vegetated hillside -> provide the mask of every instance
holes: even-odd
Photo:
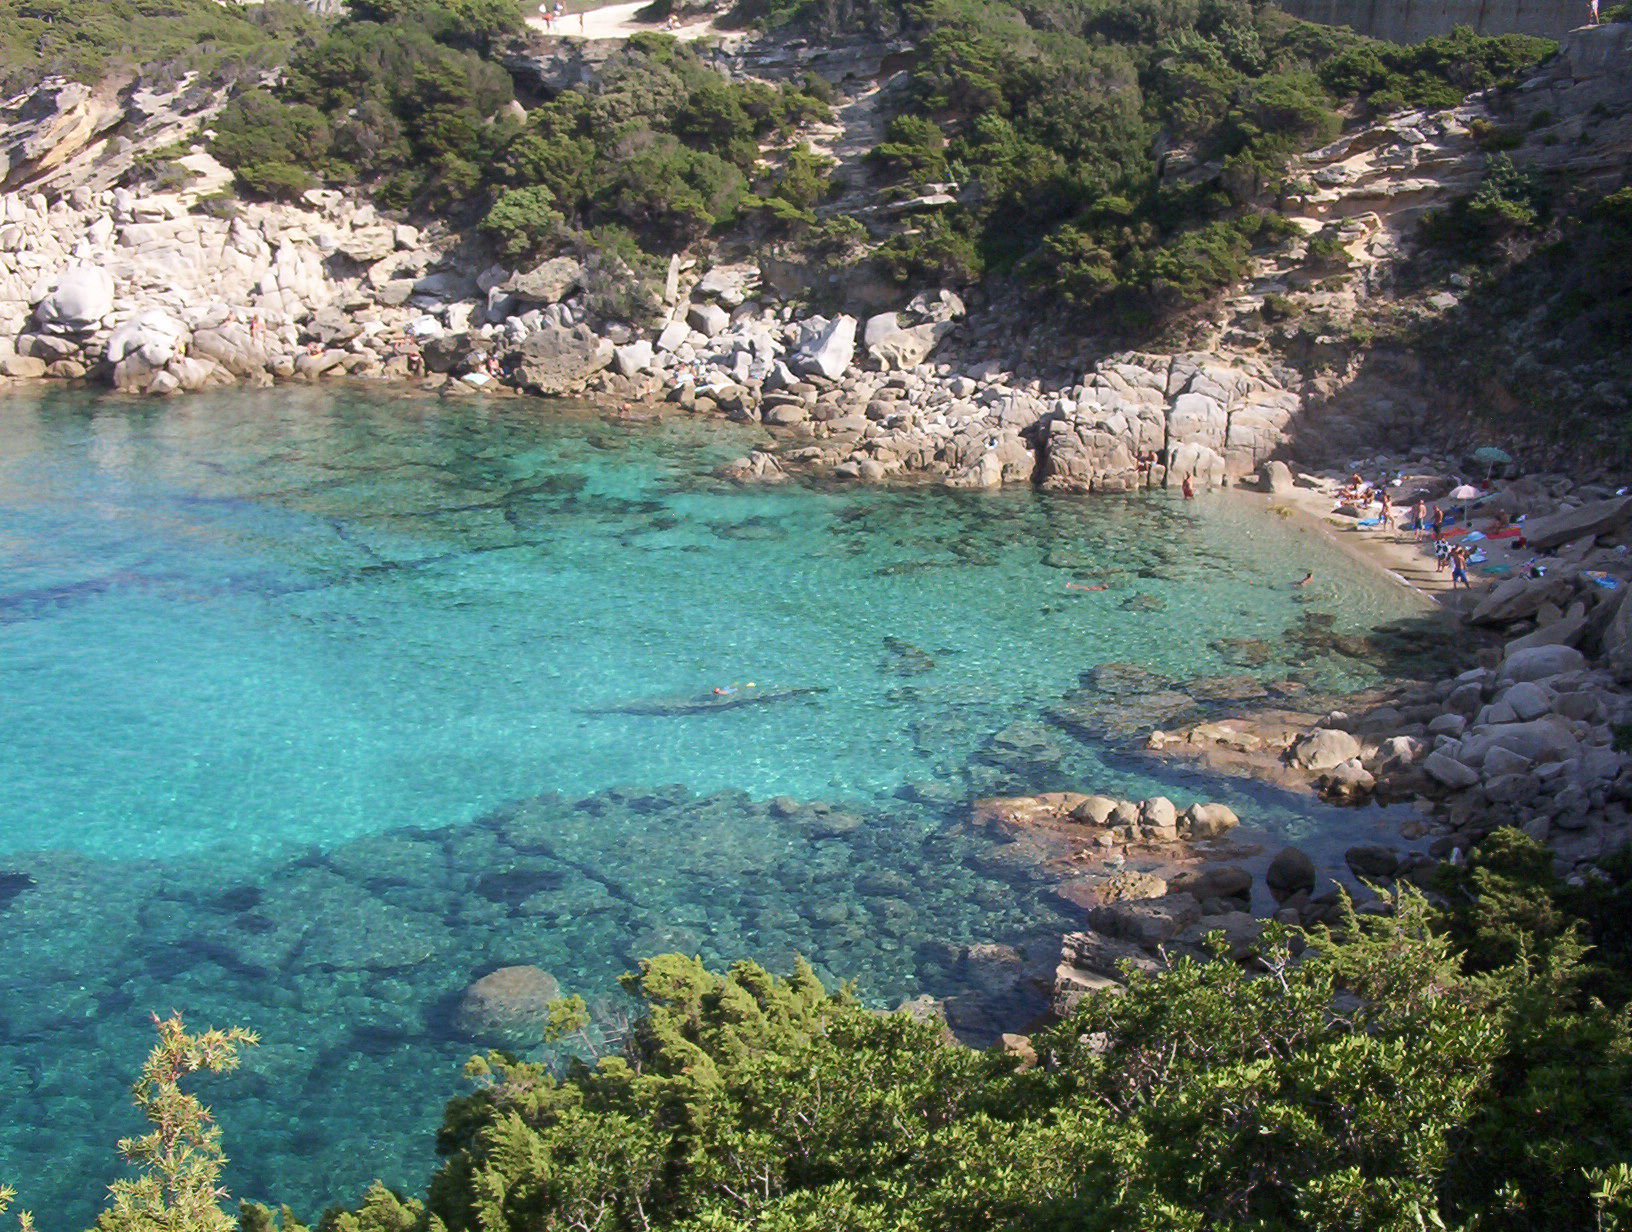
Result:
[[[1242,277],[1252,250],[1289,235],[1278,204],[1291,155],[1335,137],[1346,118],[1417,106],[1449,106],[1551,51],[1540,39],[1480,39],[1464,32],[1412,48],[1387,47],[1335,30],[1290,21],[1273,9],[1224,0],[1128,6],[1101,2],[994,5],[938,0],[930,6],[910,103],[877,155],[910,182],[949,177],[963,185],[964,204],[885,247],[885,255],[909,273],[971,274],[1012,269],[1048,297],[1136,328],[1205,302]]]
[[[327,1232],[834,1232],[1200,1232],[1204,1229],[1510,1232],[1611,1232],[1632,1227],[1632,1048],[1626,915],[1632,868],[1624,857],[1607,860],[1604,877],[1570,887],[1553,872],[1548,849],[1515,830],[1497,830],[1463,866],[1444,866],[1438,910],[1409,886],[1393,895],[1390,914],[1345,914],[1336,935],[1271,926],[1247,961],[1182,959],[1150,976],[1128,969],[1127,990],[1091,993],[1064,1022],[1031,1038],[1031,1052],[973,1052],[948,1041],[940,1024],[863,1010],[845,992],[828,993],[803,964],[786,980],[745,961],[722,976],[679,954],[650,960],[624,981],[639,1009],[621,1044],[593,1064],[565,1057],[553,1066],[494,1052],[466,1066],[475,1093],[450,1101],[436,1145],[443,1162],[422,1199],[374,1187],[356,1208],[332,1207],[318,1225]],[[171,1018],[135,1092],[155,1131],[126,1148],[140,1175],[116,1184],[99,1232],[185,1227],[230,1232],[235,1223],[218,1205],[222,1134],[179,1080],[194,1071],[231,1069],[246,1032],[189,1034]],[[246,1203],[239,1216],[245,1232],[303,1232],[297,1214]],[[583,1002],[569,997],[549,1013],[556,1037],[584,1026]]]
[[[889,198],[941,193],[924,210],[892,210],[872,231],[823,207],[834,190],[828,161],[798,143],[802,126],[827,117],[832,86],[816,77],[776,85],[724,78],[693,49],[657,35],[636,37],[589,82],[530,109],[510,107],[512,87],[493,50],[520,25],[514,0],[364,0],[321,41],[296,51],[281,86],[244,95],[220,119],[215,149],[249,192],[291,195],[317,182],[367,185],[387,207],[440,210],[468,223],[480,218],[514,261],[585,246],[659,254],[724,236],[787,247],[816,264],[872,259],[903,284],[1011,276],[1094,322],[1136,332],[1209,300],[1243,275],[1252,251],[1288,234],[1276,202],[1291,154],[1332,137],[1347,118],[1407,106],[1443,106],[1509,76],[1551,50],[1542,40],[1456,36],[1402,49],[1291,20],[1240,0],[1156,0],[1131,6],[1102,0],[931,0],[910,4],[738,10],[737,17],[853,39],[883,28],[912,43],[910,80],[869,163]]]
[[[229,80],[278,67],[291,48],[318,26],[318,19],[300,5],[283,0],[253,5],[224,4],[214,0],[0,0],[0,97],[23,91],[54,75],[94,84],[110,76],[132,75],[139,70],[159,84],[196,69],[217,80]]]

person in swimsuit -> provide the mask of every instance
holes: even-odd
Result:
[[[1452,579],[1453,592],[1457,587],[1459,581],[1464,588],[1470,587],[1466,567],[1468,553],[1466,549],[1454,547],[1451,551]]]
[[[1309,570],[1303,578],[1294,584],[1295,588],[1300,588],[1305,586],[1311,582],[1314,576],[1313,572]]]

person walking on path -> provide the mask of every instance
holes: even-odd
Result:
[[[1468,550],[1464,548],[1452,548],[1451,553],[1452,577],[1452,587],[1454,592],[1459,582],[1463,588],[1469,588],[1469,581],[1466,569]]]
[[[1385,489],[1381,497],[1381,520],[1380,525],[1382,530],[1387,531],[1395,529],[1395,514],[1391,497]]]

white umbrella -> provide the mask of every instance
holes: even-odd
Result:
[[[1470,484],[1463,484],[1450,491],[1449,498],[1463,503],[1462,518],[1464,524],[1468,524],[1469,519],[1468,502],[1482,495],[1478,488]]]

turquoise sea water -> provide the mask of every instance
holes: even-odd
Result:
[[[1334,633],[1362,634],[1398,615],[1397,594],[1244,497],[1093,499],[831,487],[736,488],[711,473],[754,440],[753,429],[681,420],[638,425],[519,403],[438,402],[280,389],[149,404],[66,393],[0,400],[0,1170],[50,1231],[87,1225],[116,1166],[111,1141],[134,1125],[125,1097],[157,1012],[257,1028],[266,1043],[208,1094],[226,1131],[233,1193],[317,1208],[357,1197],[372,1177],[416,1186],[433,1166],[429,1134],[474,1042],[455,1034],[449,1012],[470,979],[505,963],[538,963],[570,989],[602,998],[639,956],[673,949],[785,965],[797,951],[882,1004],[919,991],[959,992],[957,946],[1044,938],[1067,927],[1023,875],[997,870],[963,821],[978,795],[1062,788],[1231,800],[1260,831],[1314,843],[1354,820],[1286,797],[1164,767],[1049,713],[1099,664],[1130,663],[1199,693],[1365,684],[1376,668]],[[691,714],[672,703],[747,682],[780,700]]]

